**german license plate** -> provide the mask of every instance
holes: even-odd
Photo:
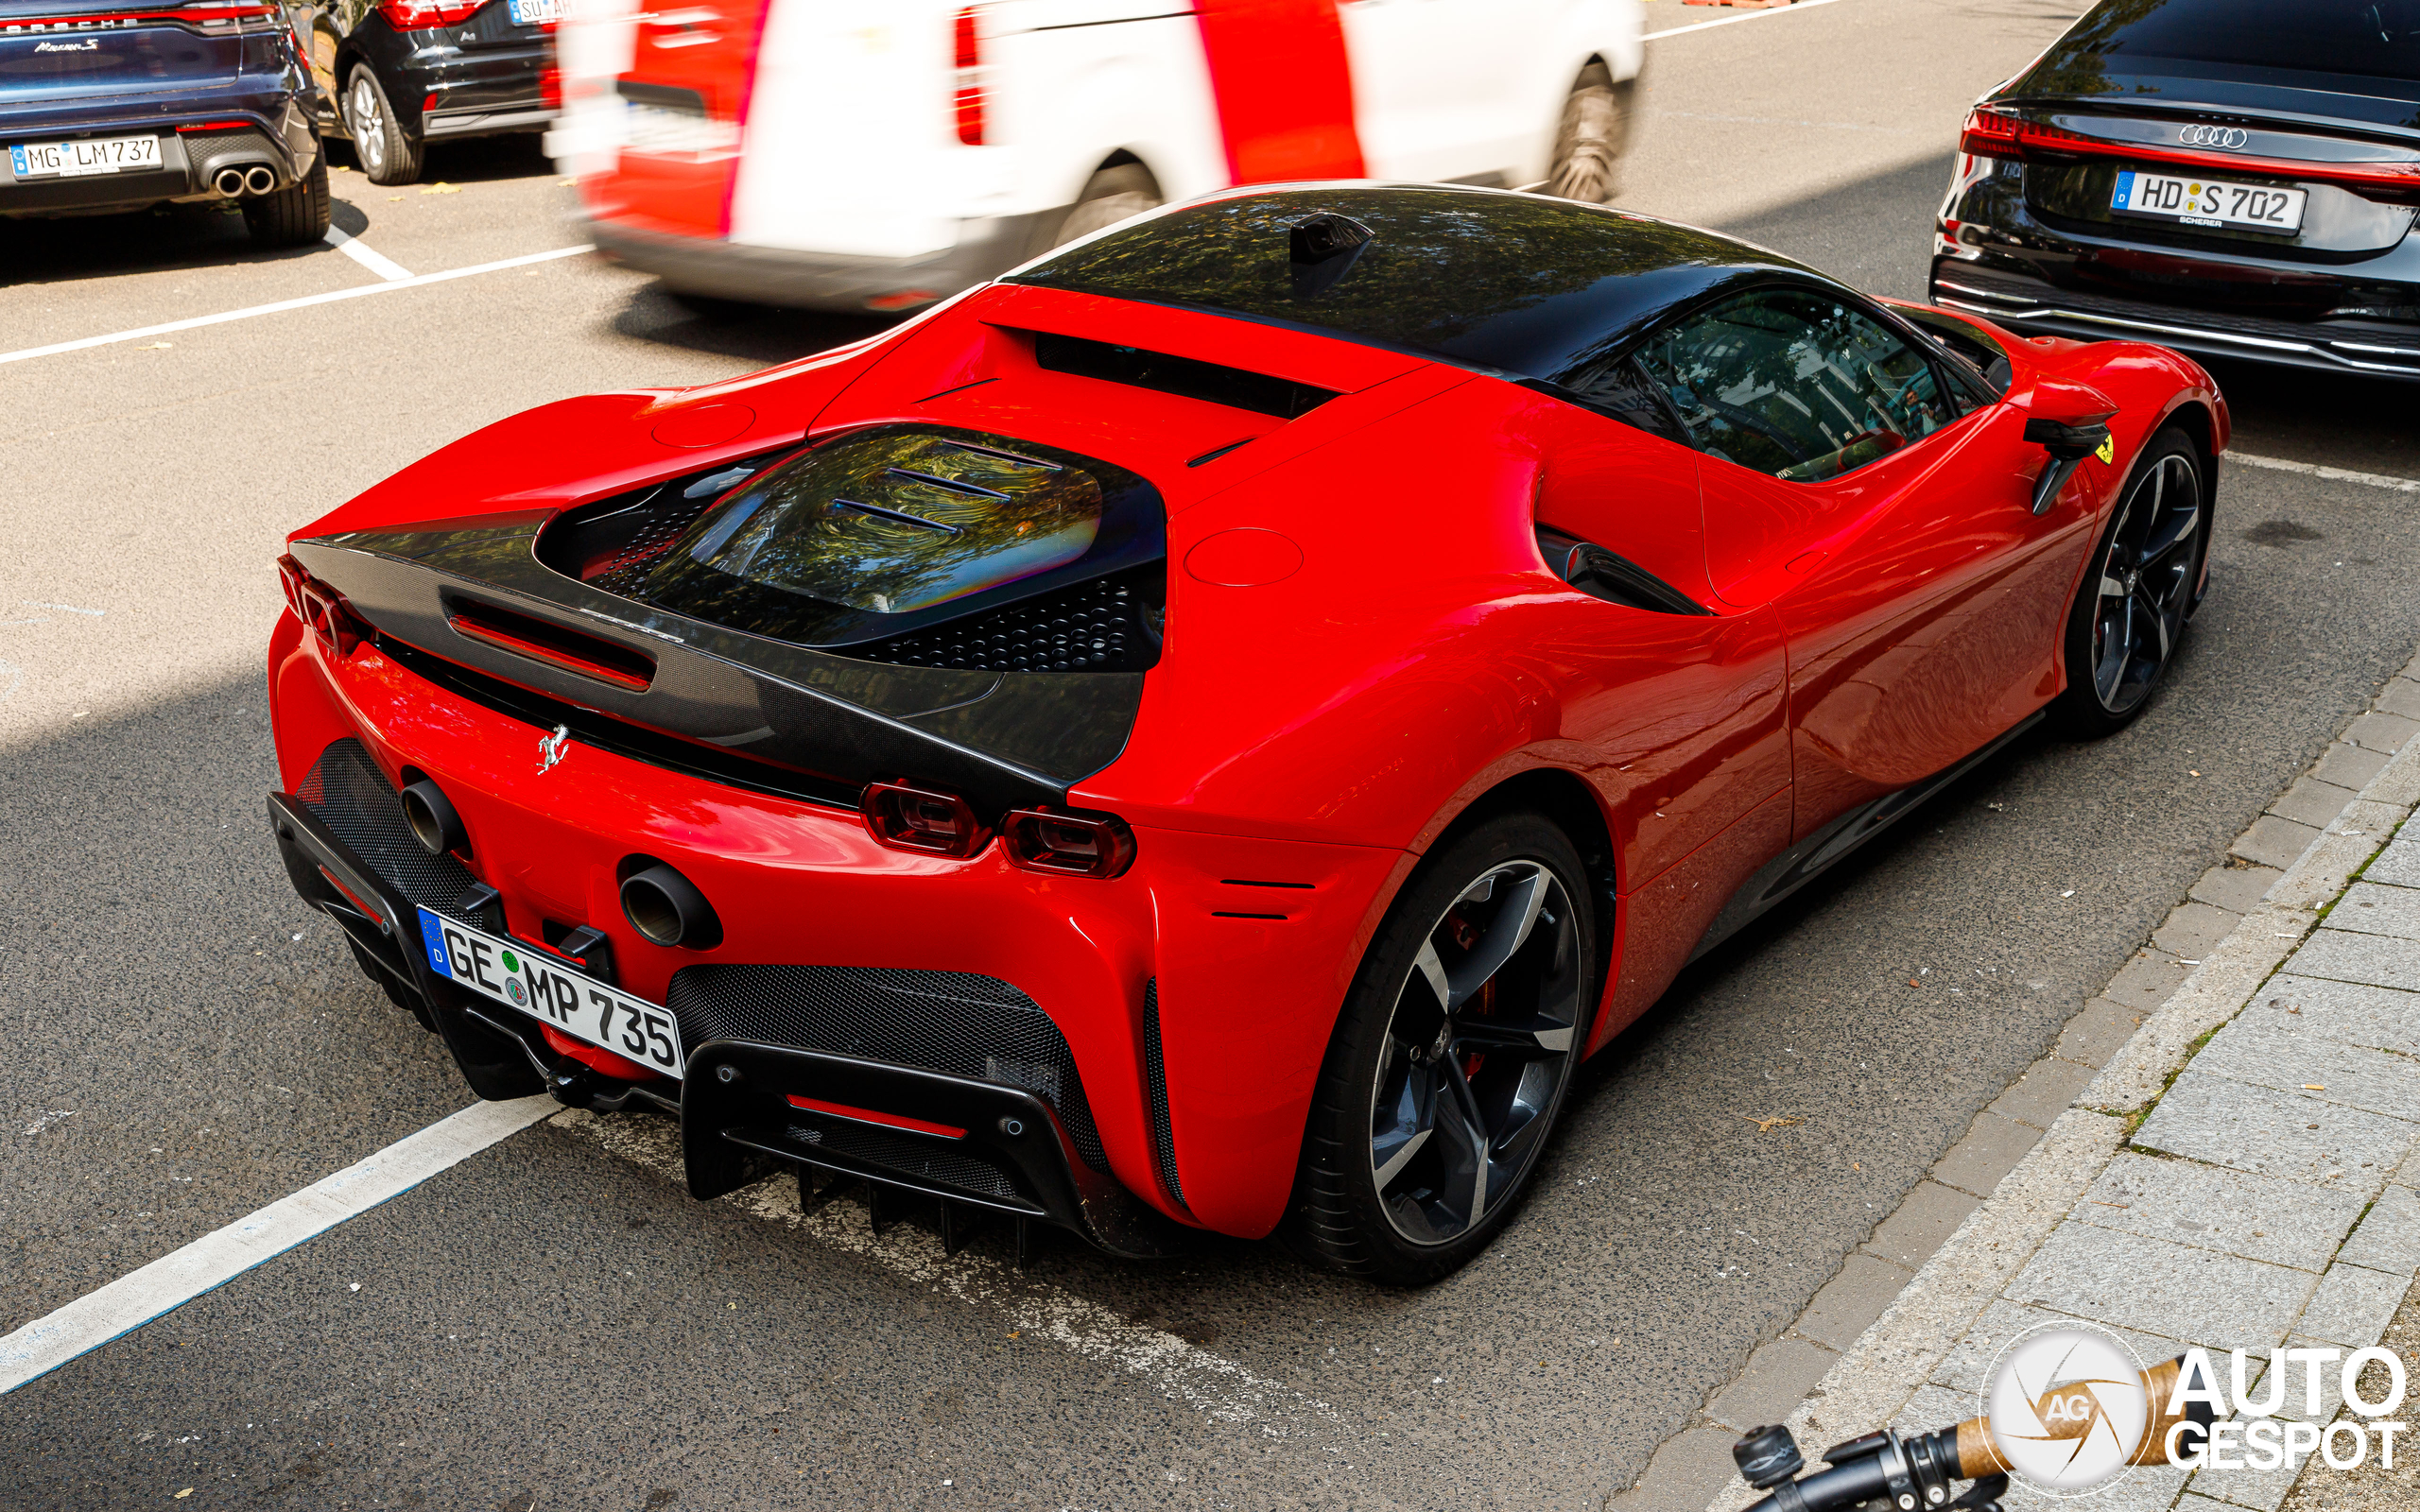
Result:
[[[161,163],[160,138],[146,135],[17,145],[9,146],[11,167],[16,180],[95,175],[160,168]]]
[[[509,11],[511,22],[516,26],[555,24],[561,21],[562,12],[562,0],[509,0]]]
[[[2285,232],[2299,232],[2308,196],[2305,190],[2256,186],[2182,175],[2122,171],[2118,176],[2112,200],[2112,211],[2206,227],[2235,226]]]
[[[562,1033],[612,1052],[672,1077],[683,1077],[685,1068],[676,1020],[667,1009],[588,978],[522,942],[494,936],[421,907],[418,913],[430,967],[439,975],[541,1021]]]

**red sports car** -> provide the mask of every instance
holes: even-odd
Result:
[[[294,536],[268,666],[282,779],[270,819],[296,886],[347,929],[363,968],[450,1045],[475,1091],[677,1115],[693,1192],[706,1197],[783,1168],[937,1198],[946,1244],[987,1214],[1058,1225],[1128,1256],[1167,1252],[1194,1229],[1288,1237],[1323,1263],[1395,1283],[1436,1279],[1473,1256],[1513,1211],[1579,1062],[1642,1013],[1682,968],[2046,713],[2081,735],[2116,730],[2144,708],[2203,589],[2225,404],[2200,367],[2161,348],[2014,337],[1980,320],[1874,301],[1777,255],[1703,232],[1568,201],[1460,187],[1326,184],[1232,191],[1110,228],[866,342],[724,384],[575,398],[505,421],[436,453]]]

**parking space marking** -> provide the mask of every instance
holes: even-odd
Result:
[[[383,279],[394,282],[409,281],[414,274],[339,228],[330,225],[323,240]]]
[[[1836,0],[1795,0],[1790,4],[1771,9],[1754,9],[1694,24],[1644,34],[1642,40],[1651,40],[1800,10],[1816,6],[1837,3]]]
[[[208,326],[410,288],[582,254],[593,249],[584,244],[476,265],[407,277],[403,280],[357,286],[301,298],[8,352],[0,352],[0,365]]]
[[[2299,473],[2331,481],[2341,481],[2400,491],[2420,492],[2420,480],[2360,472],[2305,462],[2230,451],[2222,454],[2223,460],[2267,469]]]
[[[764,1222],[791,1228],[821,1244],[878,1264],[910,1286],[994,1312],[1012,1338],[1032,1337],[1134,1376],[1167,1400],[1211,1418],[1277,1439],[1311,1435],[1335,1444],[1355,1445],[1363,1437],[1332,1405],[1162,1329],[1128,1318],[1073,1291],[1028,1278],[1003,1261],[970,1248],[947,1255],[935,1233],[905,1222],[876,1235],[861,1204],[840,1196],[803,1210],[795,1180],[779,1176],[716,1199]],[[570,1110],[559,1114],[553,1125],[677,1187],[684,1182],[679,1136],[665,1120]]]
[[[505,1102],[485,1102],[464,1108],[304,1189],[216,1230],[0,1338],[0,1394],[5,1394],[127,1333],[352,1217],[357,1216],[560,1109],[551,1097],[538,1096]]]

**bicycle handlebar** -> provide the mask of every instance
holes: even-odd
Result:
[[[1835,1512],[1873,1501],[1900,1512],[1946,1512],[1953,1507],[1978,1512],[1996,1507],[2010,1469],[1980,1417],[1933,1432],[1906,1437],[1884,1430],[1835,1446],[1821,1457],[1831,1468],[1796,1479],[1803,1459],[1785,1427],[1757,1428],[1736,1444],[1734,1455],[1752,1486],[1771,1493],[1749,1512]],[[2137,1466],[2167,1464],[2169,1431],[2180,1420],[2208,1426],[2214,1413],[2206,1400],[2189,1403],[2183,1414],[2168,1411],[2184,1360],[2182,1356],[2143,1371],[2140,1382],[2149,1406],[2143,1433],[2127,1461]],[[2100,1417],[2090,1400],[2051,1412],[2053,1403],[2080,1388],[2073,1383],[2045,1391],[2034,1405],[2052,1440],[2082,1437]],[[1953,1503],[1949,1495],[1951,1480],[1975,1480],[1978,1485]]]

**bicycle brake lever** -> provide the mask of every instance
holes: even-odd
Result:
[[[2009,1489],[2010,1480],[2008,1474],[2000,1473],[1978,1479],[1965,1493],[1942,1512],[2003,1512],[1999,1499]]]

